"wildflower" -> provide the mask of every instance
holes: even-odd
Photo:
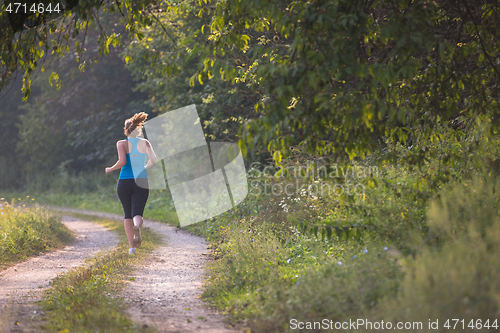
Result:
[[[354,259],[358,256],[355,255],[353,255],[353,259]]]
[[[3,215],[5,213],[3,212],[0,213],[1,214]]]
[[[299,285],[300,283],[298,280],[296,284]]]
[[[338,264],[340,267],[342,264],[342,262],[339,261]]]
[[[289,259],[288,258],[287,263],[290,263],[291,261],[291,259]]]
[[[368,253],[368,249],[367,251],[365,248],[364,253]]]
[[[254,239],[252,237],[251,241],[254,242]]]
[[[388,247],[384,247],[384,250],[388,250]]]

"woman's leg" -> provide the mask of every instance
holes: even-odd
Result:
[[[140,227],[142,226],[142,222],[143,222],[142,216],[139,215],[135,215],[133,219],[133,224],[134,224],[132,229],[133,233],[133,239],[132,243],[134,247],[138,248],[141,246],[142,242],[142,237]]]
[[[142,240],[140,229],[143,223],[143,216],[144,210],[149,194],[148,183],[147,179],[137,179],[136,185],[134,189],[134,193],[132,195],[132,213],[134,225],[133,227],[134,239],[133,243],[136,247],[140,247]],[[140,185],[137,184],[139,181]]]
[[[132,198],[133,188],[134,182],[127,179],[119,179],[117,187],[117,193],[123,208],[125,217],[124,220],[124,227],[125,231],[128,241],[130,249],[134,248],[133,241],[133,228],[134,224],[132,216]]]
[[[139,215],[137,215],[133,217],[133,224],[134,226],[138,226],[140,228],[142,226],[143,222],[143,217]]]
[[[124,219],[124,226],[125,230],[129,245],[129,248],[133,248],[133,228],[134,224],[133,219]]]

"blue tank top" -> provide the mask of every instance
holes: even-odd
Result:
[[[121,169],[119,179],[128,179],[147,178],[147,170],[145,169],[146,157],[146,153],[140,153],[137,149],[138,142],[142,139],[138,138],[128,138],[127,140],[131,142],[132,146],[132,150],[126,154],[126,163]]]

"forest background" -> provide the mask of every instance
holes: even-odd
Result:
[[[381,172],[367,177],[345,172],[326,179],[299,176],[306,188],[318,183],[363,185],[363,195],[332,193],[324,196],[259,194],[225,215],[190,230],[210,238],[220,255],[204,298],[253,327],[275,332],[286,328],[288,317],[312,319],[335,315],[339,319],[360,316],[420,320],[434,316],[444,319],[461,314],[465,318],[498,319],[500,287],[497,259],[500,250],[496,240],[500,230],[498,185],[499,157],[500,2],[488,0],[363,0],[267,1],[263,0],[64,2],[66,10],[58,16],[14,16],[6,11],[9,1],[2,3],[0,44],[1,66],[0,135],[4,144],[0,160],[0,189],[50,194],[61,204],[84,206],[81,194],[104,203],[117,179],[105,176],[103,169],[116,161],[114,141],[122,138],[122,121],[137,112],[144,111],[153,116],[195,103],[208,141],[238,142],[254,189],[280,184],[293,176],[279,172],[281,166],[306,167],[376,167]],[[155,197],[148,207],[162,209],[173,206]],[[352,259],[373,251],[374,255],[357,264]],[[275,171],[263,175],[264,165]],[[153,216],[169,220],[172,214]]]

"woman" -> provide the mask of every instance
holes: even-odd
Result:
[[[124,133],[128,138],[125,140],[121,140],[116,143],[118,154],[118,161],[111,167],[106,168],[104,172],[108,173],[121,168],[121,172],[119,178],[117,186],[117,193],[123,207],[124,213],[124,226],[129,244],[129,254],[136,255],[136,248],[140,247],[142,241],[140,229],[143,223],[143,213],[149,194],[149,186],[147,174],[147,170],[156,162],[156,156],[149,141],[140,137],[142,133],[142,127],[148,115],[143,112],[136,114],[125,121]],[[149,158],[148,162],[145,166],[146,158],[147,154]]]

